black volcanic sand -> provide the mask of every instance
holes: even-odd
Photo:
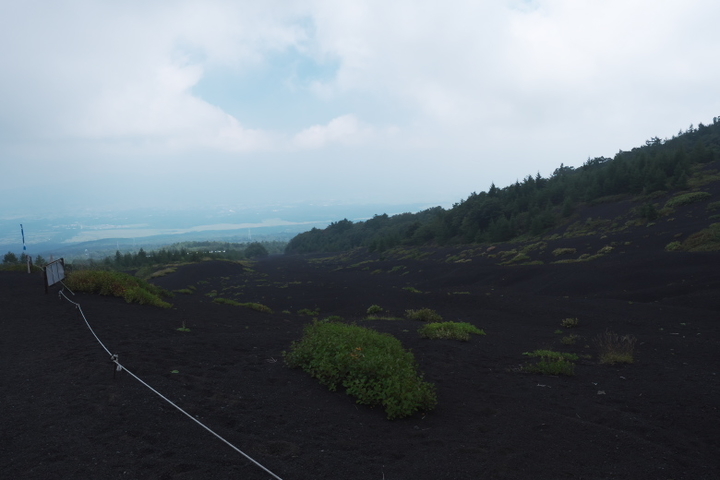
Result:
[[[124,303],[121,299],[79,294],[75,297],[101,341],[132,372],[283,479],[711,479],[720,478],[720,264],[718,254],[632,253],[632,246],[591,262],[505,267],[477,258],[465,263],[446,263],[446,256],[457,252],[439,250],[422,260],[384,259],[358,265],[364,257],[280,256],[260,260],[251,270],[237,264],[215,261],[186,266],[154,283],[172,290],[195,285],[196,293],[173,297],[170,310]],[[159,398],[125,372],[113,373],[113,366],[73,306],[56,294],[44,295],[39,276],[0,272],[2,387],[1,469],[3,478],[64,479],[116,478],[191,479],[229,478],[264,479],[272,477]],[[363,407],[342,392],[330,392],[302,371],[285,367],[282,354],[312,320],[296,313],[302,308],[320,309],[320,317],[335,315],[396,336],[414,353],[427,380],[437,385],[439,404],[434,411],[395,421],[387,420],[383,409]],[[418,321],[364,320],[365,310],[374,303],[384,307],[390,315],[402,316],[406,309],[433,307],[447,320],[470,322],[488,333],[465,342],[420,339]],[[530,359],[521,353],[545,347],[585,355],[571,378],[518,373],[517,367]],[[618,366],[598,365],[592,339],[606,330],[637,336],[635,364]],[[271,314],[211,302],[213,289],[221,297],[264,303],[276,311]],[[580,326],[559,335],[561,319],[578,317]],[[583,337],[576,345],[561,345],[560,338],[569,332]],[[176,331],[184,322],[191,332]]]

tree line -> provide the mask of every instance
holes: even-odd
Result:
[[[372,251],[380,251],[400,245],[415,245],[502,242],[526,235],[538,235],[556,226],[575,211],[580,204],[592,202],[604,197],[623,194],[646,195],[654,192],[687,188],[694,166],[706,164],[720,159],[720,117],[715,117],[711,125],[692,126],[669,139],[652,138],[643,145],[628,151],[620,151],[613,158],[599,157],[588,159],[581,167],[575,168],[561,164],[547,179],[538,174],[529,176],[502,189],[492,184],[488,190],[471,194],[448,210],[436,207],[417,213],[407,213],[391,216],[384,214],[362,222],[355,222],[345,219],[332,223],[324,229],[314,228],[291,239],[285,253],[301,253],[343,251],[357,247],[365,247]],[[644,210],[649,217],[653,214],[651,206]]]
[[[73,267],[88,268],[98,268],[122,270],[130,270],[153,265],[161,265],[182,262],[193,262],[207,259],[240,260],[256,258],[283,252],[286,246],[286,242],[278,241],[269,241],[242,243],[204,241],[202,242],[185,242],[154,250],[147,251],[142,248],[136,251],[124,252],[117,250],[114,255],[105,257],[101,260],[76,258],[70,263]],[[14,252],[9,252],[3,256],[3,264],[8,265],[24,264],[28,261],[25,252],[18,257]],[[33,258],[33,264],[43,267],[47,262],[39,255]]]

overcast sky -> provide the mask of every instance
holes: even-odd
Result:
[[[0,1],[0,199],[4,213],[74,209],[116,209],[139,205],[169,205],[300,203],[411,203],[450,204],[495,184],[502,187],[529,174],[549,175],[561,163],[579,167],[588,157],[607,156],[640,145],[653,136],[667,137],[720,114],[720,4],[717,0],[460,0],[196,1]]]

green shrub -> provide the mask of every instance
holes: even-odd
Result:
[[[610,331],[606,331],[595,338],[595,343],[599,351],[599,360],[601,364],[606,364],[613,365],[619,363],[633,363],[634,359],[634,347],[637,339],[631,335],[627,335],[621,336]]]
[[[558,248],[554,250],[553,249],[552,253],[555,257],[562,255],[574,254],[578,251],[574,248]]]
[[[579,357],[577,355],[570,353],[557,352],[549,350],[534,350],[536,351],[523,353],[523,355],[539,358],[538,363],[530,365],[523,366],[522,370],[531,373],[536,373],[550,375],[565,375],[570,376],[574,375],[574,361],[577,361]]]
[[[384,311],[383,308],[377,305],[373,304],[367,310],[367,314],[371,315],[374,314],[380,313]]]
[[[429,323],[420,328],[418,331],[422,337],[432,339],[450,339],[466,341],[470,340],[470,334],[486,335],[484,331],[466,322],[436,322]]]
[[[315,317],[319,316],[320,310],[318,309],[313,310],[305,308],[298,311],[298,315],[305,316],[310,316]]]
[[[678,195],[668,200],[665,205],[666,208],[672,208],[702,201],[707,199],[711,197],[711,193],[699,191],[701,192],[692,192]]]
[[[82,270],[72,272],[67,276],[65,283],[70,290],[81,292],[120,297],[124,298],[129,303],[136,303],[156,306],[164,308],[171,308],[171,304],[162,300],[160,296],[166,296],[170,294],[161,288],[148,283],[143,280],[121,272],[94,270]]]
[[[442,322],[443,318],[435,311],[431,309],[427,308],[423,308],[418,310],[406,310],[406,318],[413,320],[418,320],[428,322]]]
[[[418,373],[415,359],[412,353],[404,349],[399,341],[393,336],[358,326],[332,322],[314,322],[306,327],[303,338],[292,344],[289,352],[284,352],[285,361],[291,367],[300,367],[334,392],[338,386],[344,387],[347,394],[355,397],[358,403],[373,406],[382,406],[390,419],[409,416],[419,411],[428,411],[436,407],[437,401],[434,385],[424,381],[422,374]]]

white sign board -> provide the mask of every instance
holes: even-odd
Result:
[[[65,279],[64,263],[63,259],[59,259],[50,263],[46,265],[45,269],[47,281],[47,287],[51,286]]]

